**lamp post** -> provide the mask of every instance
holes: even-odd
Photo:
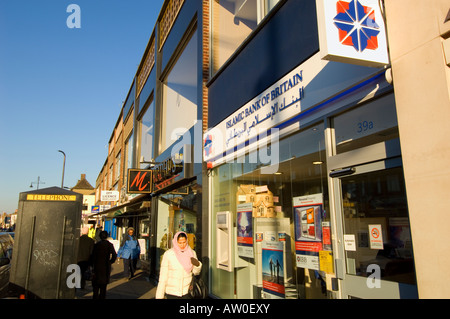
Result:
[[[38,176],[38,178],[37,182],[31,182],[30,187],[31,189],[33,186],[33,184],[37,184],[37,190],[39,190],[39,184],[45,184],[45,182],[41,182],[40,180],[40,176]]]
[[[62,150],[58,150],[58,152],[61,152],[64,156],[63,166],[62,177],[61,188],[64,188],[63,183],[64,185],[64,181],[65,165],[66,156],[65,154]]]

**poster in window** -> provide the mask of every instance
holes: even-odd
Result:
[[[265,299],[285,299],[285,287],[284,283],[285,279],[284,250],[283,242],[277,241],[264,241],[262,244],[262,273],[263,291]]]
[[[237,207],[237,238],[238,256],[252,258],[254,257],[253,242],[253,228],[252,217],[253,207],[252,203],[248,203],[244,204],[239,204]]]
[[[296,197],[293,198],[295,233],[296,261],[298,267],[306,268],[315,270],[319,270],[319,251],[322,250],[322,221],[323,197],[321,193]]]

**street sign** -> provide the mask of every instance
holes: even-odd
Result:
[[[114,201],[118,201],[119,199],[119,192],[117,191],[101,191],[101,201],[108,202]]]
[[[145,194],[152,193],[153,178],[152,177],[152,170],[138,169],[128,169],[127,188],[127,193]]]
[[[387,44],[386,30],[382,11],[378,0],[316,0],[317,8],[320,48],[322,58],[326,60],[348,63],[373,67],[382,67],[389,64]]]

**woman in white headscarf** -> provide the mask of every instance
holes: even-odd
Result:
[[[159,281],[156,293],[156,299],[161,299],[165,298],[170,299],[188,299],[189,297],[188,291],[193,275],[197,275],[200,274],[202,266],[201,262],[197,260],[196,252],[189,247],[187,240],[187,235],[183,232],[177,232],[172,242],[172,248],[165,252],[161,264]]]

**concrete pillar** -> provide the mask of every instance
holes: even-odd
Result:
[[[443,45],[450,34],[450,21],[446,22],[450,7],[450,0],[384,0],[391,62],[405,177],[413,243],[419,298],[450,298],[450,246],[449,242],[450,226],[450,69],[447,65]]]

